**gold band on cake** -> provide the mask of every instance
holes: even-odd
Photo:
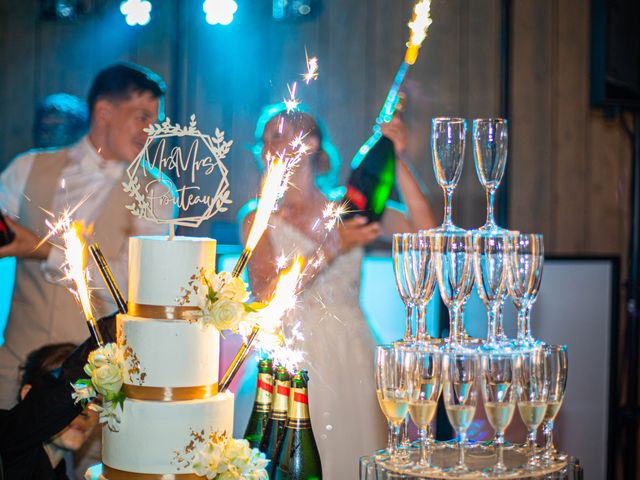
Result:
[[[102,465],[102,475],[108,480],[202,480],[202,477],[191,473],[179,474],[154,474],[130,472],[115,469],[104,464]]]
[[[189,312],[195,312],[199,310],[199,307],[195,306],[164,306],[140,304],[133,302],[128,302],[128,314],[132,316],[157,319],[182,320],[188,320]]]
[[[126,384],[123,385],[124,392],[127,398],[138,400],[157,401],[169,402],[174,401],[199,400],[211,398],[218,394],[218,383],[209,385],[190,387],[161,387],[141,386]]]

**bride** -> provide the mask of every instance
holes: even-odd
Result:
[[[248,267],[252,293],[260,300],[269,299],[277,279],[275,273],[276,257],[299,252],[308,260],[319,248],[323,260],[314,272],[302,278],[303,288],[298,298],[298,306],[288,319],[287,323],[300,322],[303,339],[298,345],[305,353],[305,366],[309,371],[310,413],[325,478],[338,480],[357,478],[358,457],[372,453],[386,444],[386,430],[384,418],[378,407],[373,380],[373,337],[359,306],[361,267],[365,247],[380,236],[389,236],[394,232],[407,232],[431,228],[437,223],[430,205],[407,166],[406,154],[407,130],[399,117],[382,126],[382,133],[393,141],[396,153],[396,183],[405,205],[404,212],[388,204],[380,223],[368,223],[364,217],[355,217],[338,223],[333,231],[328,233],[316,224],[329,200],[339,200],[337,181],[340,160],[325,131],[310,114],[299,112],[287,114],[282,104],[266,108],[256,128],[257,152],[262,170],[267,153],[282,152],[301,131],[306,132],[305,142],[309,148],[292,175],[291,184],[280,204],[280,208],[270,219],[271,228],[266,231],[256,248]],[[241,233],[245,240],[253,220],[255,204],[246,204]]]

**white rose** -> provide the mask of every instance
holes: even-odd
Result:
[[[236,331],[239,323],[244,317],[245,314],[244,305],[240,303],[224,299],[218,301],[213,304],[209,313],[208,318],[218,330],[227,330]]]
[[[247,286],[241,278],[230,278],[228,282],[222,287],[220,291],[220,295],[223,299],[227,299],[233,301],[240,302],[244,302],[248,299],[249,295],[247,290]]]
[[[205,476],[209,479],[213,479],[218,475],[222,459],[222,449],[220,445],[211,443],[206,446],[206,448],[197,452],[194,459],[193,468],[196,475]]]
[[[106,364],[94,370],[91,375],[91,380],[96,390],[103,395],[107,395],[111,393],[118,393],[122,387],[123,381],[123,372],[119,366],[111,364]]]

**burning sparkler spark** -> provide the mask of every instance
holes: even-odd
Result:
[[[93,314],[91,306],[90,292],[87,281],[89,277],[86,262],[87,258],[85,244],[82,238],[82,226],[78,223],[72,222],[69,213],[65,212],[60,220],[51,226],[61,231],[64,247],[63,247],[65,262],[62,267],[65,279],[73,282],[75,289],[68,288],[80,303],[87,323],[91,332],[99,346],[103,346],[103,341]]]
[[[286,97],[283,101],[285,105],[287,113],[290,113],[298,108],[300,101],[296,98],[296,94],[297,82],[294,82],[292,88],[288,83],[287,86],[289,93],[289,97],[287,100]]]
[[[405,61],[409,64],[413,64],[417,58],[419,49],[427,34],[428,27],[432,24],[432,20],[430,17],[430,0],[420,0],[414,7],[414,11],[412,19],[408,24],[410,31],[410,38],[407,44],[407,51],[405,57]]]
[[[313,57],[309,58],[307,51],[305,47],[305,55],[307,67],[307,72],[302,75],[304,80],[307,85],[313,80],[316,80],[318,77],[318,61],[317,57]]]

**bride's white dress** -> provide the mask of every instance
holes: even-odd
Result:
[[[356,248],[338,257],[321,271],[313,282],[306,287],[299,297],[298,306],[287,322],[300,321],[304,340],[299,344],[306,353],[305,364],[309,371],[310,414],[315,437],[321,457],[324,478],[331,480],[350,480],[358,477],[358,458],[386,446],[386,428],[384,418],[378,406],[374,383],[374,360],[373,337],[359,306],[361,271],[363,248]],[[299,252],[309,259],[317,248],[316,243],[294,227],[274,215],[271,221],[274,227],[269,233],[275,256]]]

